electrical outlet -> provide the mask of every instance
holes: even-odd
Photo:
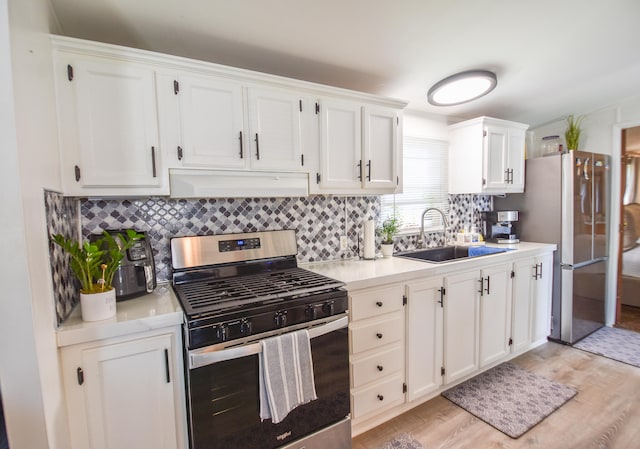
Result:
[[[344,235],[340,237],[340,251],[347,251],[348,247],[348,240],[347,236]]]

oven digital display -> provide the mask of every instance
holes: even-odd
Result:
[[[225,252],[245,250],[253,249],[257,249],[261,248],[260,238],[252,238],[248,239],[228,240],[219,242],[219,252]]]

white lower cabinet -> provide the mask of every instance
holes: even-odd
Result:
[[[513,340],[512,351],[518,353],[530,348],[532,344],[537,344],[546,340],[550,333],[551,319],[551,308],[553,265],[553,254],[549,253],[540,256],[522,259],[514,262],[513,302],[512,325],[512,336]]]
[[[513,341],[512,350],[515,354],[527,349],[531,343],[532,334],[531,330],[532,326],[532,300],[535,262],[533,257],[519,260],[514,262],[513,298],[512,321],[512,337]]]
[[[404,402],[404,391],[405,365],[404,352],[405,320],[403,307],[403,284],[394,284],[389,286],[355,291],[350,294],[350,308],[351,320],[349,325],[351,378],[351,403],[352,417],[354,421],[368,419]]]
[[[498,263],[489,259],[471,269],[450,269],[432,277],[418,278],[409,281],[350,292],[350,326],[351,402],[354,434],[367,430],[433,397],[445,389],[529,349],[546,339],[550,330],[550,322],[553,253]]]
[[[182,366],[182,357],[179,326],[120,338],[68,346],[61,349],[63,364],[63,374],[70,425],[72,448],[77,449],[119,449],[133,447],[140,449],[186,449],[184,385]]]
[[[512,267],[510,262],[485,268],[482,272],[482,290],[480,294],[480,327],[479,346],[480,368],[487,366],[507,356],[511,351],[510,345],[511,335]]]
[[[444,283],[446,292],[444,304],[444,384],[450,383],[466,376],[479,368],[478,345],[479,313],[479,286],[480,274],[478,270],[473,270],[454,275],[445,276]]]
[[[551,331],[551,307],[553,276],[553,254],[546,254],[533,259],[537,268],[534,271],[536,278],[533,283],[532,302],[532,343],[537,343],[546,340]]]
[[[420,281],[411,282],[406,285],[407,299],[407,308],[406,312],[407,326],[406,338],[407,376],[407,400],[412,401],[424,396],[438,389],[442,384],[443,350],[443,304],[444,290],[443,279],[439,277]]]
[[[511,324],[511,263],[505,263],[445,277],[444,330],[444,380],[445,384],[458,380],[507,356],[510,352]]]

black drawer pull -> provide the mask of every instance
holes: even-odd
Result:
[[[377,366],[378,371],[382,372],[384,368],[382,367],[384,366],[378,365]]]
[[[382,339],[383,338],[383,334],[381,333],[376,333],[376,335],[378,339]]]
[[[378,307],[382,307],[383,305],[384,304],[380,301],[377,301],[376,304]]]
[[[384,399],[384,396],[379,394],[378,393],[377,398],[381,401],[385,400]]]

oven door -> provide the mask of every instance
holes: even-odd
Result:
[[[348,317],[344,316],[309,329],[316,390],[318,399],[298,407],[291,411],[284,420],[275,425],[269,420],[260,421],[259,413],[259,364],[258,357],[261,347],[259,342],[210,352],[205,348],[189,352],[188,395],[190,403],[190,437],[192,449],[269,449],[279,447],[318,431],[342,420],[350,414],[348,344]]]

